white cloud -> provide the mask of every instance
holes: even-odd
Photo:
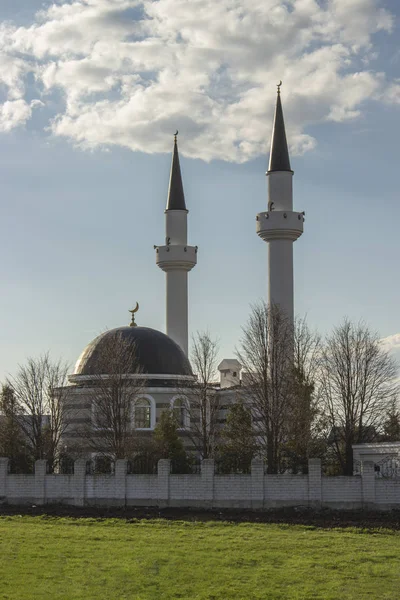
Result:
[[[26,61],[16,56],[11,55],[1,50],[1,44],[0,46],[0,86],[1,86],[7,89],[9,99],[18,99],[22,97],[25,91],[24,78],[29,71],[29,66]]]
[[[25,74],[32,71],[45,96],[57,88],[65,99],[65,108],[51,122],[53,134],[67,137],[84,148],[115,144],[150,153],[169,149],[171,133],[178,127],[185,141],[181,148],[186,155],[207,160],[214,158],[243,161],[266,151],[273,110],[276,83],[283,78],[284,107],[292,152],[301,153],[313,148],[317,142],[305,132],[308,125],[329,120],[339,122],[356,118],[362,110],[362,102],[371,98],[382,100],[380,91],[385,74],[371,71],[370,62],[376,54],[373,35],[379,31],[392,32],[394,19],[379,0],[220,0],[75,0],[71,2],[61,1],[40,12],[29,27],[5,25],[0,29],[0,59],[11,65],[1,82],[7,88],[8,101],[23,98]],[[397,83],[393,82],[384,101],[398,103]]]
[[[400,104],[400,84],[399,80],[394,81],[396,82],[392,82],[388,89],[382,91],[382,92],[381,96],[383,100],[390,104]]]
[[[386,350],[400,350],[400,333],[398,333],[386,337],[381,340],[381,342],[384,346]]]
[[[45,107],[45,103],[38,99],[33,99],[30,103],[30,107],[33,108],[41,108]]]
[[[0,105],[0,132],[7,132],[16,127],[17,126],[25,124],[31,115],[31,107],[22,99],[11,101],[7,101]]]

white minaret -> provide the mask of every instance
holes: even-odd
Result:
[[[291,170],[281,101],[279,83],[272,137],[269,166],[267,174],[268,178],[268,211],[259,213],[256,218],[257,222],[256,227],[257,234],[268,243],[269,257],[269,283],[268,302],[270,306],[277,306],[293,323],[294,317],[294,287],[293,264],[293,244],[303,232],[304,213],[294,212],[292,185],[293,171]]]
[[[166,236],[165,245],[156,247],[156,263],[166,274],[166,332],[182,349],[188,356],[188,272],[197,264],[197,247],[187,246],[187,219],[188,211],[186,207],[180,168],[177,141],[177,133],[175,136],[167,204],[165,212],[166,218]]]

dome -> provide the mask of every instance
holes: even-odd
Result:
[[[126,343],[135,349],[135,355],[132,359],[132,365],[126,369],[127,373],[137,373],[138,364],[144,374],[157,375],[177,375],[192,376],[192,370],[188,359],[178,344],[162,332],[146,327],[136,327],[128,326],[113,329],[102,333],[86,346],[76,363],[73,375],[91,375],[108,374],[104,366],[104,356],[111,343],[115,344],[116,340],[120,339],[122,343]]]

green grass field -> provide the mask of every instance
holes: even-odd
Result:
[[[211,522],[151,521],[128,522],[115,519],[84,519],[17,516],[0,516],[0,598],[9,600],[64,599],[100,600],[145,599],[244,599],[347,599],[396,600],[400,598],[400,533],[384,530],[369,532],[355,529],[343,530],[326,530],[295,525],[237,524]]]

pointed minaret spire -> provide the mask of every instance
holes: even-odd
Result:
[[[170,176],[169,189],[166,210],[186,210],[186,207],[181,174],[177,141],[178,131],[174,135],[174,145]]]
[[[280,92],[282,81],[278,85],[277,98],[273,128],[270,154],[270,158],[268,172],[279,171],[291,171],[290,162],[286,135]]]

